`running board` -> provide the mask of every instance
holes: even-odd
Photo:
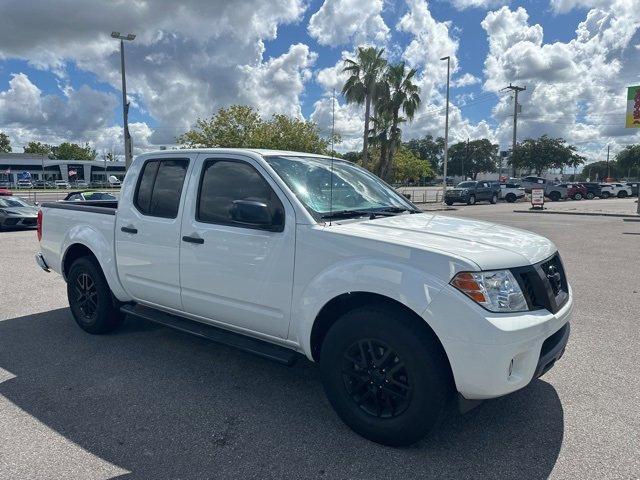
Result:
[[[184,332],[188,333],[239,349],[276,362],[290,367],[295,362],[298,355],[295,351],[264,341],[236,333],[213,326],[143,306],[126,304],[119,309],[124,313],[153,322]]]

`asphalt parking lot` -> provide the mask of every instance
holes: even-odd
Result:
[[[324,396],[315,365],[303,360],[292,367],[284,367],[232,349],[145,322],[130,320],[118,333],[100,337],[88,335],[75,326],[67,307],[64,281],[55,275],[41,272],[32,260],[38,245],[33,231],[0,231],[0,479],[102,479],[118,477],[129,479],[276,478],[397,479],[427,478],[610,479],[640,478],[640,348],[640,234],[640,223],[625,223],[619,218],[513,213],[513,204],[463,206],[446,214],[482,219],[531,230],[551,238],[560,250],[576,297],[571,337],[565,356],[549,373],[516,394],[486,402],[464,416],[451,412],[432,436],[409,448],[395,449],[374,444],[352,433],[334,413]]]

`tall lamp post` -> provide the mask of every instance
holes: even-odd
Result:
[[[446,99],[445,129],[444,149],[443,170],[443,198],[442,200],[444,204],[445,199],[447,184],[447,174],[448,152],[448,144],[449,122],[449,101],[450,79],[450,56],[446,56],[441,58],[442,61],[447,60],[447,76]]]
[[[118,32],[111,32],[111,37],[120,40],[121,73],[122,79],[123,114],[123,131],[124,141],[125,163],[125,168],[127,171],[132,162],[132,144],[128,126],[128,117],[129,103],[127,99],[125,71],[124,46],[124,40],[133,41],[137,35],[130,33],[126,35],[122,35]]]

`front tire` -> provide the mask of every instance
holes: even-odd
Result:
[[[628,196],[628,192],[624,190],[620,190],[622,191],[618,192],[618,198],[626,198]]]
[[[555,202],[560,200],[561,196],[561,195],[559,192],[555,191],[551,192],[550,191],[549,197],[551,201]]]
[[[81,257],[74,261],[70,268],[67,278],[67,295],[71,311],[76,322],[82,329],[91,334],[103,334],[108,333],[118,328],[124,320],[124,314],[120,311],[109,287],[100,268],[94,260],[89,257]]]
[[[581,193],[577,193],[573,196],[573,200],[574,200],[578,201],[582,199],[583,197]]]
[[[467,202],[468,205],[475,205],[476,201],[476,199],[475,195],[470,195]]]
[[[422,438],[434,427],[444,411],[451,389],[448,373],[448,365],[440,346],[424,326],[417,323],[402,311],[382,305],[370,305],[355,309],[345,314],[332,326],[322,345],[320,364],[325,392],[330,402],[342,420],[359,435],[378,443],[393,446],[410,445]]]
[[[453,202],[448,200],[445,200],[445,204],[449,206],[452,206],[453,204]]]
[[[594,199],[595,196],[593,192],[588,192],[586,196],[587,199],[590,200]]]
[[[490,202],[492,204],[496,204],[497,202],[497,195],[495,194],[493,194]]]
[[[512,193],[508,193],[505,198],[506,201],[510,203],[514,203],[515,202],[517,198],[515,194]]]

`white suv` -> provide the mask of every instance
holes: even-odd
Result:
[[[601,183],[601,188],[604,198],[606,198],[609,196],[615,196],[619,198],[625,198],[632,195],[632,187],[621,183]],[[605,196],[604,194],[609,194]]]

